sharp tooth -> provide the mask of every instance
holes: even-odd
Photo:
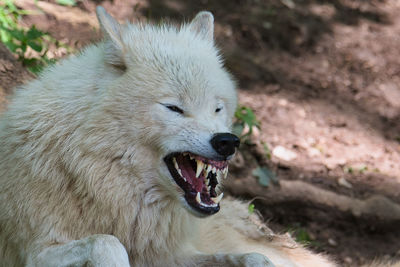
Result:
[[[205,171],[205,177],[208,177],[208,175],[212,168],[211,165],[207,165],[207,169]]]
[[[216,167],[213,167],[212,170],[212,171],[215,175],[216,171]]]
[[[201,173],[204,168],[204,163],[202,161],[196,160],[197,164],[196,177],[197,178],[199,177]]]
[[[220,184],[218,184],[215,186],[215,190],[216,192],[220,192],[220,186],[221,188]]]
[[[214,198],[211,198],[212,201],[217,204],[220,202],[223,196],[223,193],[220,194],[220,195]]]
[[[179,174],[184,180],[186,183],[186,180],[184,176],[183,176],[181,171],[176,160],[176,158],[173,158],[173,160],[174,166]]]
[[[217,179],[219,182],[222,178],[222,174],[223,176],[222,170],[217,170]]]
[[[179,167],[177,163],[176,159],[174,156],[173,161],[174,165],[177,170],[179,169]]]
[[[200,192],[197,192],[196,199],[196,201],[200,204],[201,203]]]

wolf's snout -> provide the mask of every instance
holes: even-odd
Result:
[[[222,156],[227,157],[232,155],[235,153],[235,149],[239,147],[240,141],[240,140],[237,136],[230,133],[218,133],[214,135],[210,141],[211,144],[214,149]]]

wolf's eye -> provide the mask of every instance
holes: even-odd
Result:
[[[178,107],[173,105],[166,105],[167,108],[172,111],[182,114],[184,113],[184,111]]]

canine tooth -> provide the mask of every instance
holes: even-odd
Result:
[[[186,180],[184,176],[183,176],[181,171],[177,163],[176,158],[173,158],[173,162],[176,169],[179,174],[184,180],[186,183]]]
[[[223,170],[224,178],[225,180],[227,177],[228,171],[228,167],[227,167]]]
[[[201,203],[200,192],[197,192],[196,199],[196,201],[200,204]]]
[[[217,204],[220,202],[223,196],[223,193],[221,193],[221,194],[214,198],[211,198],[212,201]]]
[[[211,165],[207,165],[207,169],[205,171],[205,177],[208,177],[208,175],[212,168]]]
[[[223,176],[222,171],[223,170],[217,170],[217,179],[219,182],[222,178],[222,174]]]
[[[173,161],[174,165],[177,170],[179,169],[179,167],[177,163],[176,159],[174,156]]]
[[[202,161],[198,160],[196,160],[197,164],[196,174],[196,178],[198,178],[199,177],[201,173],[204,168],[204,163]]]

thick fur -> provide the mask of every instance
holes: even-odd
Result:
[[[71,57],[44,71],[40,77],[17,91],[8,109],[0,118],[0,266],[7,266],[130,266],[252,266],[287,266],[334,266],[329,261],[298,246],[287,236],[274,235],[263,225],[255,214],[249,216],[246,204],[227,199],[222,201],[220,213],[206,218],[197,218],[185,205],[181,190],[172,179],[163,160],[166,155],[175,151],[189,151],[213,158],[216,153],[208,143],[213,133],[229,131],[236,104],[236,95],[231,77],[225,70],[213,42],[213,16],[207,12],[202,12],[190,23],[179,28],[170,26],[130,25],[120,26],[100,7],[98,15],[105,37],[105,41],[87,48],[78,55]],[[184,110],[184,114],[179,114],[168,109],[162,104],[174,104]],[[217,107],[223,110],[218,113],[214,112]]]

